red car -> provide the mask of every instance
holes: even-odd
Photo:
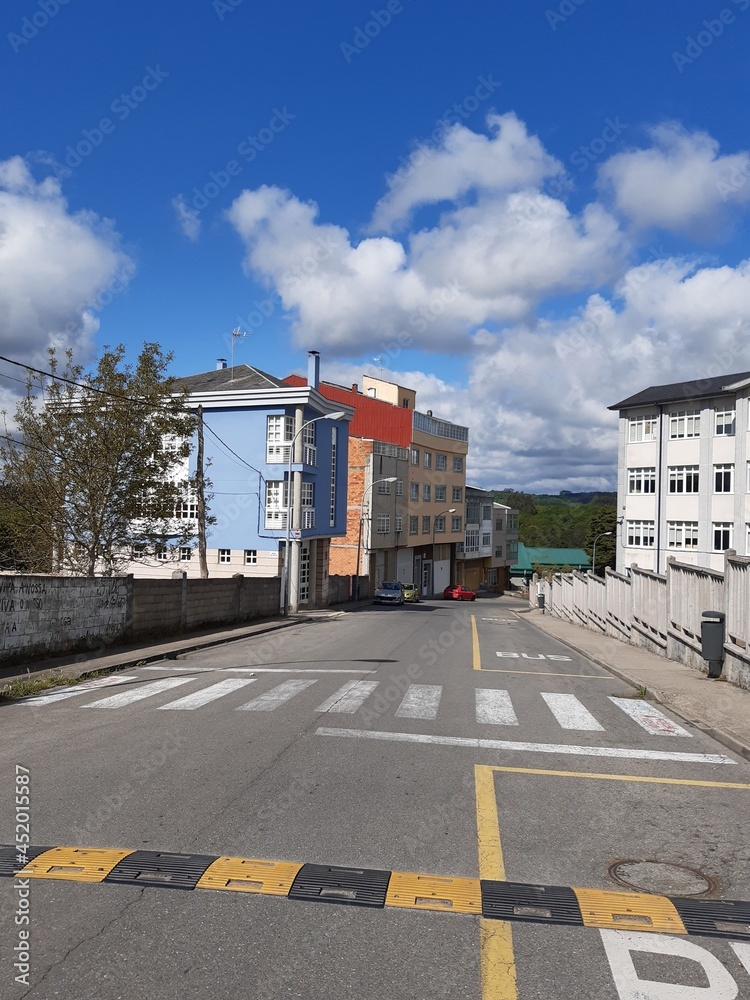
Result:
[[[476,593],[462,585],[450,585],[444,590],[443,597],[447,600],[458,600],[463,601],[467,600],[474,601],[476,598]]]

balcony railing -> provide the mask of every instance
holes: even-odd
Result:
[[[314,467],[317,466],[317,449],[315,445],[303,444],[303,464]]]
[[[290,444],[278,444],[267,442],[266,460],[267,464],[288,464],[289,460]]]
[[[315,508],[302,508],[302,529],[311,529],[315,527]]]
[[[266,509],[265,518],[265,530],[286,530],[287,524],[287,509]],[[315,528],[315,508],[311,507],[302,507],[302,530],[306,530]]]

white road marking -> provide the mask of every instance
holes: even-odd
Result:
[[[667,761],[714,764],[736,764],[733,760],[723,755],[654,751],[619,748],[547,744],[418,734],[319,727],[316,731],[317,735],[451,746],[487,750],[515,751],[552,754],[626,758],[641,760]]]
[[[188,682],[193,678],[169,677],[156,680],[143,686],[80,706],[84,708],[119,708],[160,693]]]
[[[652,705],[645,701],[610,697],[611,701],[644,729],[654,735],[665,735],[691,738],[692,734],[668,718]]]
[[[313,680],[292,680],[286,681],[260,696],[241,706],[236,710],[267,711],[272,711],[311,685],[317,682]]]
[[[147,665],[140,669],[152,671],[178,671],[193,673],[208,673],[212,672],[227,673],[272,673],[295,674],[329,673],[334,674],[367,674],[374,673],[375,669],[323,668],[278,668],[256,667],[197,667],[186,665],[170,666]]]
[[[342,687],[315,710],[319,712],[330,712],[352,714],[356,712],[379,684],[375,681],[347,681]]]
[[[254,682],[254,678],[230,678],[215,683],[207,687],[168,704],[159,706],[159,710],[193,710]]]
[[[505,690],[483,689],[475,689],[476,709],[476,721],[480,723],[502,725],[519,725],[518,720],[513,708],[509,693]]]
[[[432,719],[436,717],[442,693],[442,685],[423,685],[411,684],[407,689],[403,699],[395,713],[396,717],[407,718]]]
[[[548,693],[542,692],[542,697],[547,704],[557,721],[563,729],[571,730],[604,731],[604,728],[584,706],[575,695],[570,694]]]
[[[42,695],[38,695],[22,700],[20,704],[37,706],[57,702],[85,692],[137,680],[135,676],[116,675],[118,676],[98,678],[73,687]]]

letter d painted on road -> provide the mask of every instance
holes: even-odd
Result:
[[[710,951],[683,938],[644,933],[608,930],[600,932],[618,994],[619,1000],[710,1000],[737,1000],[740,990],[735,980],[720,961]],[[710,984],[698,986],[641,979],[636,971],[631,952],[671,956],[683,961],[674,964],[684,969],[684,960],[698,964]],[[735,948],[739,958],[744,963],[743,955]]]

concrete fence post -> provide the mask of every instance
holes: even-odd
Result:
[[[187,572],[183,571],[181,575],[180,608],[180,628],[181,632],[187,631],[188,611],[188,599],[187,576]]]

